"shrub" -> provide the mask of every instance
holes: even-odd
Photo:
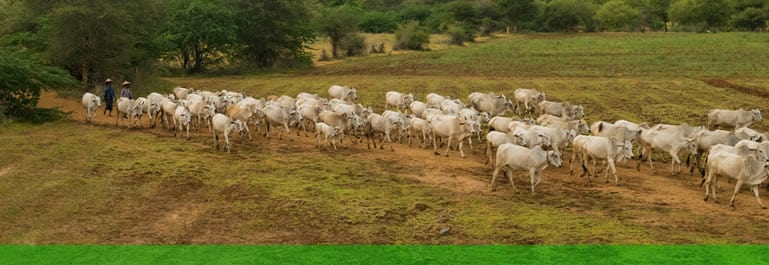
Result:
[[[456,24],[451,24],[447,26],[446,32],[449,36],[449,44],[454,45],[461,45],[465,42],[473,40],[471,35],[465,28],[460,25]]]
[[[341,40],[340,44],[340,48],[344,51],[346,56],[357,56],[364,55],[366,51],[366,45],[364,37],[358,33],[354,33],[347,36]]]
[[[360,29],[365,32],[373,33],[377,33],[392,32],[397,28],[396,17],[390,14],[381,12],[374,11],[366,14],[362,17],[360,25]]]
[[[395,43],[392,49],[398,50],[402,49],[413,50],[424,50],[426,45],[429,43],[429,35],[426,30],[415,21],[414,21],[399,25],[395,33]]]

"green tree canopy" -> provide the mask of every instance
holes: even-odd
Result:
[[[331,43],[332,49],[332,56],[336,58],[338,55],[339,45],[343,39],[357,32],[358,32],[358,26],[360,21],[359,10],[349,6],[339,6],[337,7],[329,8],[320,15],[318,22],[319,32],[324,36],[328,37]]]
[[[611,0],[600,6],[596,12],[595,18],[600,24],[602,29],[616,31],[620,30],[631,31],[638,26],[641,18],[641,12],[627,3],[623,0]]]
[[[182,63],[182,69],[191,73],[200,73],[208,64],[219,62],[234,47],[237,40],[237,27],[234,22],[233,13],[219,1],[203,0],[180,0],[175,3],[171,17],[172,23],[168,23],[169,27],[167,32],[171,37],[171,41],[175,44],[176,50]]]
[[[67,72],[62,69],[55,67],[46,66],[38,62],[27,54],[5,48],[0,48],[0,115],[7,116],[14,116],[25,109],[35,107],[39,98],[41,88],[50,87],[62,87],[74,85],[76,83]]]

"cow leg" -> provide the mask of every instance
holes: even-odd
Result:
[[[224,134],[225,142],[225,146],[228,153],[231,151],[229,140],[229,133],[231,132],[227,131]]]
[[[671,159],[671,171],[673,176],[679,175],[677,174],[680,173],[680,170],[682,163],[679,158],[677,154],[677,153],[672,150],[670,151]],[[678,171],[675,170],[675,166],[678,165]]]
[[[447,147],[445,152],[445,156],[448,157],[449,155],[449,150],[451,146],[451,142],[452,136],[448,136]],[[461,141],[460,142],[461,144]]]
[[[734,192],[730,200],[730,206],[733,208],[735,208],[734,204],[734,200],[736,195],[739,191],[742,185],[743,185],[743,181],[739,179],[735,185]]]
[[[710,190],[711,184],[712,179],[711,172],[708,172],[708,175],[706,179],[704,179],[704,184],[705,196],[703,200],[706,202],[707,202],[710,194]],[[715,202],[715,198],[714,196],[714,200]]]
[[[763,209],[767,209],[767,206],[764,205],[761,200],[759,196],[759,188],[758,190],[759,185],[752,185],[752,190],[756,199],[758,203],[761,207]]]
[[[619,185],[615,162],[614,160],[609,160],[609,162],[608,163],[613,175],[614,175],[615,179],[615,184]],[[608,182],[608,177],[606,180],[607,184]],[[607,173],[607,178],[608,176],[608,171]]]
[[[437,149],[438,149],[437,140],[437,138],[434,131],[433,133],[433,140],[434,154],[436,155],[440,155],[440,154]]]
[[[459,146],[458,146],[460,153],[460,154],[462,158],[466,158],[465,154],[463,152],[463,142],[461,141],[459,141]],[[470,142],[471,149],[472,151],[472,145]]]
[[[315,147],[318,148],[319,148],[320,144],[321,132],[316,130],[316,142]]]
[[[491,190],[492,192],[495,191],[495,186],[494,186],[496,178],[500,170],[500,167],[498,166],[496,167],[495,167],[492,175],[491,186]]]
[[[532,195],[534,195],[535,186],[540,183],[540,178],[539,178],[537,169],[533,168],[532,167],[529,171],[530,175],[531,189]]]
[[[517,190],[514,183],[514,171],[510,168],[506,168],[505,172],[504,173],[508,178],[511,185],[513,189],[513,192],[517,193]]]

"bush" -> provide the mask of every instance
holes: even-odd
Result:
[[[407,50],[424,50],[426,45],[429,43],[429,35],[424,27],[420,26],[417,21],[413,21],[403,24],[399,25],[395,33],[395,43],[393,47],[394,50],[406,49]]]
[[[368,13],[363,16],[360,25],[360,29],[365,32],[373,33],[377,33],[392,32],[397,28],[396,17],[387,13],[373,11]]]
[[[460,25],[456,24],[451,24],[447,26],[446,32],[449,36],[449,44],[454,45],[461,45],[465,42],[473,40],[471,35],[465,28]]]
[[[353,33],[355,34],[350,34],[341,40],[340,47],[344,52],[346,56],[358,56],[366,54],[366,45],[364,37],[357,33]]]

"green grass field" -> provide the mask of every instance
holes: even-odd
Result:
[[[617,187],[595,184],[561,173],[544,181],[535,197],[526,192],[527,184],[519,177],[518,194],[513,194],[506,182],[493,194],[486,187],[491,171],[476,154],[467,159],[433,156],[431,151],[396,145],[397,153],[355,147],[319,152],[302,136],[296,141],[265,140],[259,135],[255,143],[240,143],[235,134],[232,155],[214,151],[210,134],[200,133],[187,142],[161,130],[115,128],[111,118],[100,125],[83,125],[80,116],[69,120],[40,125],[15,124],[0,131],[0,244],[101,243],[173,244],[178,243],[332,243],[465,244],[488,243],[546,244],[603,243],[619,244],[680,243],[768,243],[766,215],[746,192],[741,193],[741,206],[734,212],[725,204],[702,203],[698,176],[650,176],[630,170],[621,171],[630,176],[627,185]],[[169,83],[198,89],[243,91],[253,96],[294,95],[302,91],[325,95],[329,84],[347,84],[358,88],[361,101],[382,111],[386,90],[412,91],[419,100],[431,91],[464,99],[472,90],[510,94],[518,87],[536,88],[547,92],[549,98],[583,104],[589,121],[624,119],[636,121],[697,124],[710,108],[760,107],[764,112],[768,98],[747,95],[731,88],[714,87],[702,80],[712,79],[769,90],[769,35],[741,33],[709,34],[626,33],[622,34],[538,34],[502,36],[476,44],[433,51],[355,58],[311,69],[256,75],[211,77],[167,78]],[[671,195],[655,189],[670,186],[683,193]],[[152,87],[139,90],[169,91],[172,87]],[[439,230],[450,226],[450,236],[438,236]],[[729,191],[720,192],[722,201]],[[660,165],[662,172],[670,166]]]

